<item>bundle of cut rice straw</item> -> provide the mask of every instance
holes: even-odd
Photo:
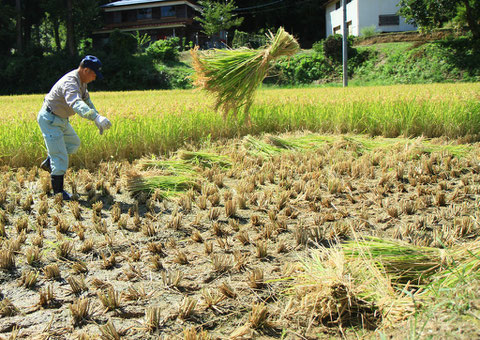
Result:
[[[234,50],[214,50],[213,53],[199,54],[197,47],[191,51],[195,71],[194,84],[216,95],[215,110],[222,109],[225,118],[231,110],[235,117],[240,108],[244,109],[245,118],[249,120],[248,112],[253,100],[255,91],[266,76],[274,61],[282,56],[291,56],[299,51],[299,45],[293,36],[286,32],[283,28],[279,28],[276,34],[269,32],[268,37],[270,42],[263,50],[256,50],[245,48]]]

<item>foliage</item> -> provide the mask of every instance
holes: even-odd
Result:
[[[237,30],[235,30],[234,35],[232,42],[232,47],[235,48],[245,47],[252,48],[261,48],[267,44],[267,36],[264,34],[251,34]]]
[[[117,29],[110,34],[108,42],[106,46],[107,52],[112,55],[120,55],[122,56],[131,55],[136,52],[137,48],[137,40],[132,35],[121,32]]]
[[[323,55],[324,52],[323,47],[323,41],[318,41],[314,43],[313,42],[312,48],[315,52]]]
[[[429,29],[436,27],[440,27],[444,24],[450,21],[456,21],[462,25],[466,24],[468,28],[476,39],[480,38],[480,23],[478,19],[480,16],[480,2],[476,0],[401,0],[399,4],[400,8],[399,13],[406,18],[408,22],[416,24],[422,28]]]
[[[363,27],[361,30],[361,36],[367,38],[373,36],[377,33],[375,24],[371,26]]]
[[[98,81],[88,84],[91,91],[100,90],[122,90],[191,88],[191,82],[189,78],[193,69],[182,64],[174,64],[167,67],[165,65],[157,66],[149,56],[141,55],[109,54],[105,51],[90,50],[86,53],[97,55],[103,63],[103,73],[105,77],[102,81]],[[0,60],[0,76],[3,80],[0,86],[0,94],[27,93],[46,93],[59,78],[64,74],[77,67],[80,61],[80,57],[70,57],[65,52],[48,56],[36,55],[14,55]]]
[[[158,62],[179,61],[179,47],[180,39],[177,37],[173,37],[163,40],[157,40],[146,49],[146,54],[153,58],[153,59]]]
[[[162,64],[157,64],[155,67],[156,71],[165,78],[167,84],[166,88],[171,89],[189,89],[193,87],[191,79],[193,72],[192,68],[186,66],[178,65],[173,67]]]
[[[270,83],[282,85],[311,84],[310,83],[320,80],[325,81],[331,80],[338,74],[337,69],[330,60],[326,59],[321,53],[315,53],[310,55],[297,55],[289,59],[284,58],[278,62],[270,72],[270,77],[266,79],[265,83]]]
[[[323,52],[325,57],[330,59],[335,62],[340,63],[342,62],[343,56],[342,52],[343,48],[343,36],[339,34],[334,34],[336,35],[331,35],[326,38],[323,42]],[[347,40],[347,52],[349,58],[356,56],[356,49],[352,47],[354,37],[349,36]]]
[[[205,34],[209,36],[213,36],[223,30],[227,30],[233,27],[239,26],[242,22],[244,18],[237,18],[233,12],[237,7],[233,0],[223,1],[205,0],[198,3],[203,7],[202,12],[202,16],[195,18],[200,24]]]
[[[12,7],[7,5],[0,1],[0,56],[10,54],[10,49],[14,42],[15,36],[15,28],[14,23],[9,19],[14,15],[14,11]]]
[[[61,53],[55,55],[45,56],[24,54],[26,55],[13,55],[3,61],[0,70],[0,76],[2,79],[2,84],[0,87],[0,93],[4,94],[19,93],[40,93],[51,87],[55,81],[59,79],[63,74],[77,67],[80,61],[65,54]]]
[[[132,36],[134,37],[137,42],[137,53],[141,53],[144,52],[151,42],[151,37],[147,34],[140,34],[140,31],[136,31]]]

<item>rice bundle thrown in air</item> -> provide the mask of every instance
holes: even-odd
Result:
[[[216,95],[215,110],[222,109],[225,118],[231,110],[235,116],[242,107],[247,120],[249,120],[248,111],[253,101],[254,93],[266,76],[274,61],[282,56],[291,56],[299,51],[299,45],[295,38],[280,27],[274,36],[270,31],[267,35],[269,42],[264,49],[256,50],[245,48],[233,50],[215,50],[211,53],[199,54],[198,47],[191,50],[194,68],[196,72],[194,76],[194,84]]]

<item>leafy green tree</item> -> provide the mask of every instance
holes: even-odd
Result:
[[[9,4],[4,4],[0,2],[0,55],[5,55],[9,54],[10,50],[14,43],[15,39],[15,25],[11,18],[15,16],[15,11],[13,7],[8,5]]]
[[[475,39],[480,39],[480,1],[476,0],[401,0],[399,4],[400,8],[399,13],[406,18],[408,22],[413,23],[422,28],[430,29],[435,27],[439,27],[448,22],[456,22],[460,24],[464,24],[472,33]]]
[[[233,27],[239,26],[242,22],[244,18],[237,17],[233,12],[237,7],[233,0],[226,0],[225,2],[222,0],[217,1],[209,0],[199,1],[199,3],[203,8],[201,17],[196,17],[195,20],[199,21],[204,33],[209,36],[213,36],[223,30],[227,30]]]

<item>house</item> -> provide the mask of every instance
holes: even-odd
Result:
[[[142,34],[147,34],[151,37],[153,41],[170,37],[180,37],[198,44],[198,35],[200,31],[200,27],[196,21],[194,21],[194,17],[199,15],[200,6],[196,5],[196,1],[188,0],[123,0],[121,1],[115,1],[101,6],[104,20],[104,26],[99,30],[94,33],[94,40],[106,42],[110,33],[115,30],[132,33],[138,31]]]
[[[345,0],[347,4],[347,26],[349,35],[360,36],[363,28],[375,26],[376,32],[396,32],[413,31],[417,30],[416,26],[406,23],[404,18],[398,15],[398,6],[399,0]],[[327,36],[334,34],[342,34],[343,30],[342,24],[343,18],[343,12],[341,0],[330,0],[325,4],[326,14],[326,32]]]

